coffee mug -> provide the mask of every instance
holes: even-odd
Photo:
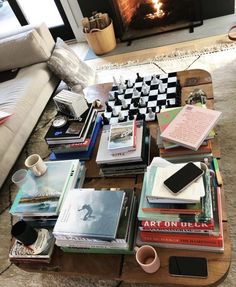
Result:
[[[135,256],[136,260],[143,270],[148,273],[153,273],[157,271],[160,267],[160,260],[155,249],[152,246],[148,245],[144,245],[140,247],[135,247],[134,250],[136,252]]]
[[[20,220],[12,226],[11,233],[13,237],[14,237],[26,246],[33,245],[31,244],[35,243],[38,237],[38,234],[36,230],[29,224],[25,221],[24,220]]]
[[[47,170],[47,166],[40,156],[37,154],[31,154],[25,161],[25,166],[31,170],[35,176],[39,176],[43,175],[46,171]]]

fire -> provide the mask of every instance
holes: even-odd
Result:
[[[152,0],[151,3],[153,6],[153,7],[156,11],[154,13],[150,13],[145,16],[150,19],[161,18],[165,15],[165,13],[162,9],[163,3],[158,0]]]

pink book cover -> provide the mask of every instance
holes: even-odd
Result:
[[[171,122],[165,130],[160,135],[163,139],[171,141],[188,148],[195,150],[197,150],[206,138],[208,136],[209,132],[216,124],[219,119],[221,112],[219,111],[213,110],[192,105],[186,105],[177,115]]]

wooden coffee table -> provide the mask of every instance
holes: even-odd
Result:
[[[141,269],[135,260],[134,255],[87,254],[73,253],[65,253],[56,247],[50,264],[18,264],[19,267],[27,271],[36,272],[46,272],[77,276],[83,275],[92,276],[103,279],[113,279],[128,282],[153,284],[173,286],[216,286],[225,279],[228,273],[231,261],[231,245],[229,235],[228,223],[224,200],[224,193],[222,189],[223,216],[224,238],[224,253],[217,253],[197,251],[157,248],[157,251],[161,261],[161,268],[155,274],[147,274]],[[96,145],[94,154],[92,159],[86,163],[87,167],[87,171],[85,183],[85,187],[104,188],[118,187],[123,188],[135,188],[138,194],[141,190],[143,177],[142,175],[116,178],[101,178],[99,175],[99,169],[96,164],[95,159],[99,141],[98,139]],[[168,270],[168,261],[170,256],[199,256],[206,257],[208,261],[208,278],[202,279],[175,277],[170,276]],[[191,70],[187,71],[181,71],[177,73],[179,79],[182,87],[182,105],[187,97],[194,88],[199,88],[204,90],[207,95],[207,107],[213,108],[214,100],[212,86],[212,80],[210,74],[203,70]],[[89,102],[100,97],[104,103],[106,93],[111,89],[111,83],[107,84],[100,84],[87,89],[87,98]],[[156,144],[157,128],[156,123],[149,123],[150,131],[152,136],[151,149],[151,157],[158,155],[158,150]],[[215,139],[213,152],[215,157],[220,158],[220,153],[217,144],[217,138]]]

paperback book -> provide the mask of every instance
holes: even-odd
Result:
[[[206,138],[211,130],[216,124],[219,119],[221,112],[219,111],[213,110],[192,105],[185,105],[182,109],[166,128],[161,134],[161,137],[165,140],[171,141],[176,143],[182,146],[195,150],[197,150]]]
[[[76,184],[79,170],[80,166],[80,162],[77,158],[77,160],[54,161],[46,161],[47,169],[46,173],[39,177],[34,177],[37,185],[37,193],[32,195],[27,193],[22,189],[19,190],[17,194],[11,207],[10,212],[12,215],[28,217],[37,216],[53,216],[58,215],[63,198],[69,189],[73,188]]]

